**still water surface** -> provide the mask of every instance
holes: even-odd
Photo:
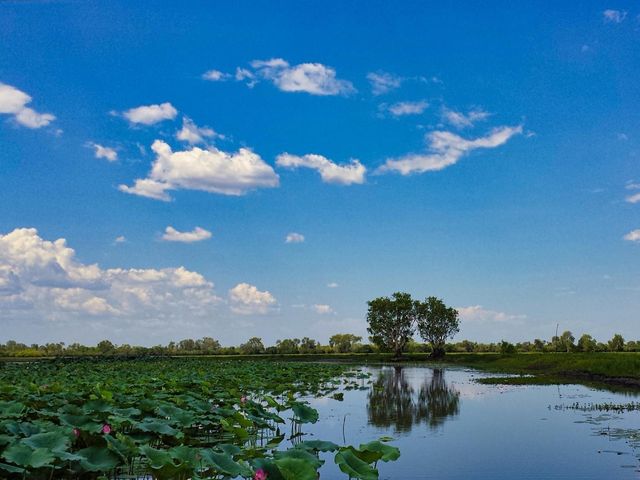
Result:
[[[543,386],[495,386],[476,383],[474,379],[487,375],[470,370],[454,368],[436,369],[423,366],[384,367],[363,367],[372,377],[361,381],[361,390],[346,391],[342,402],[330,398],[310,399],[311,405],[319,410],[320,422],[305,428],[305,439],[316,438],[355,445],[385,436],[394,437],[392,444],[400,448],[401,456],[396,462],[379,464],[380,479],[494,479],[640,479],[640,445],[629,430],[640,431],[640,412],[610,413],[565,409],[573,404],[606,403],[620,404],[639,401],[636,396],[599,390],[579,385]],[[345,479],[328,456],[321,472],[322,480]]]

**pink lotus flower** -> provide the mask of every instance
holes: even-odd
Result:
[[[267,473],[262,469],[258,469],[255,473],[253,477],[253,480],[267,480]]]
[[[102,433],[106,434],[110,434],[112,430],[110,425],[108,424],[104,424],[102,428]]]
[[[80,430],[77,428],[73,428],[73,434],[77,439],[80,435]]]

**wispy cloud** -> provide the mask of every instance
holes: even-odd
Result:
[[[464,138],[454,133],[446,131],[435,131],[427,134],[428,152],[421,154],[409,154],[399,158],[388,159],[383,166],[378,169],[378,173],[394,172],[406,175],[431,171],[438,171],[455,164],[465,155],[477,149],[488,149],[495,148],[504,144],[515,135],[521,134],[523,130],[522,126],[502,126],[494,129],[485,136],[470,140]]]
[[[394,74],[381,71],[376,72],[371,72],[367,74],[367,79],[371,86],[372,94],[376,96],[385,94],[400,87],[403,81],[403,78]]]
[[[302,243],[306,240],[305,239],[304,235],[294,232],[290,232],[292,233],[287,234],[285,238],[285,243],[289,244],[290,243]]]
[[[215,69],[211,69],[206,72],[201,77],[206,80],[215,82],[228,80],[231,76],[231,75]]]
[[[458,307],[457,309],[462,320],[466,322],[489,323],[513,323],[518,324],[523,322],[528,317],[523,314],[511,314],[484,308],[482,305],[472,305],[474,306]]]
[[[487,119],[490,115],[489,113],[480,108],[473,109],[466,113],[456,111],[443,106],[442,113],[442,117],[443,121],[452,125],[457,128],[465,128],[473,126],[477,122]]]
[[[397,102],[389,105],[383,104],[379,107],[383,110],[388,111],[392,115],[396,117],[411,115],[417,115],[421,114],[429,107],[429,103],[423,99],[418,101],[407,101]]]
[[[308,154],[301,156],[292,155],[287,153],[279,154],[276,160],[276,164],[281,167],[292,168],[297,168],[301,167],[313,169],[319,172],[323,182],[345,185],[357,184],[361,184],[365,182],[366,167],[359,162],[359,160],[353,159],[347,164],[339,165],[321,155],[313,154]]]
[[[204,143],[206,138],[224,138],[223,136],[218,134],[212,129],[208,127],[199,127],[189,118],[185,116],[183,119],[183,124],[181,129],[177,132],[176,137],[177,139],[188,143],[192,145]]]
[[[608,9],[602,12],[604,23],[614,23],[618,24],[623,22],[627,16],[627,12],[622,10]]]

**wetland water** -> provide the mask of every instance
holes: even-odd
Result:
[[[401,449],[401,457],[395,462],[378,464],[381,479],[493,479],[640,479],[640,442],[632,433],[640,431],[640,411],[617,413],[566,409],[575,404],[624,404],[640,400],[638,396],[593,389],[579,385],[541,386],[500,386],[479,384],[473,380],[488,375],[460,368],[433,369],[423,366],[385,366],[363,368],[372,375],[369,380],[359,380],[362,389],[345,391],[343,402],[330,398],[310,399],[311,405],[320,412],[320,422],[306,426],[304,439],[318,438],[355,445],[384,436],[394,437],[393,445]],[[323,480],[345,478],[329,458],[320,473]]]

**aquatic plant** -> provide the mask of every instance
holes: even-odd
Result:
[[[355,447],[316,440],[305,442],[301,426],[318,421],[318,412],[304,400],[305,396],[333,396],[342,385],[357,387],[360,373],[347,374],[347,367],[338,365],[265,362],[223,361],[208,359],[102,360],[97,361],[83,360],[6,364],[0,371],[0,478],[107,478],[202,479],[243,478],[261,480],[316,480],[327,453],[332,453],[339,468],[352,478],[373,479],[378,477],[377,462],[397,460],[400,451],[379,440]],[[291,447],[284,449],[286,436],[281,432],[288,419],[292,426]]]

